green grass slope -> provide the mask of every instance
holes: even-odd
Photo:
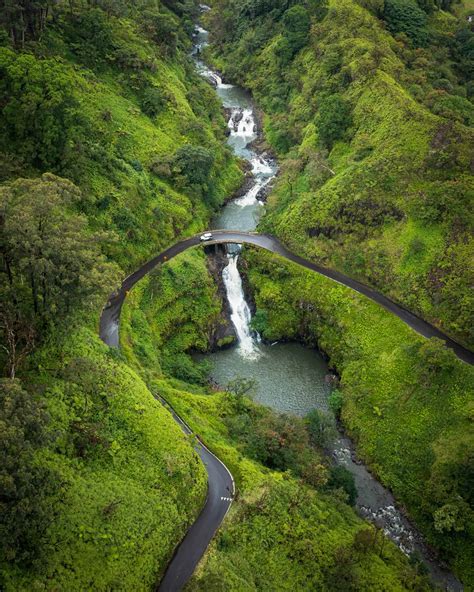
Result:
[[[128,361],[142,372],[154,374],[161,369],[163,373],[191,383],[207,383],[208,367],[206,363],[198,364],[188,354],[193,351],[207,352],[214,342],[213,335],[222,320],[222,302],[218,295],[215,283],[208,273],[205,254],[200,248],[183,254],[154,271],[129,293],[121,318],[121,348]]]
[[[254,251],[246,256],[249,263],[249,280],[255,291],[257,310],[254,321],[256,327],[267,340],[302,339],[312,345],[318,345],[329,355],[331,365],[340,373],[343,396],[341,418],[357,444],[359,453],[386,486],[390,488],[424,533],[429,544],[440,549],[442,555],[468,587],[473,583],[472,556],[474,548],[473,513],[474,395],[474,370],[435,340],[427,340],[417,335],[401,321],[380,307],[348,289],[268,254]]]
[[[46,502],[53,515],[41,535],[39,556],[27,567],[20,562],[0,562],[2,589],[7,591],[32,590],[150,590],[163,573],[176,545],[200,511],[206,495],[207,475],[191,444],[168,412],[153,397],[140,377],[89,330],[76,330],[70,336],[43,349],[37,356],[38,372],[26,384],[32,396],[45,402],[50,419],[48,425],[48,446],[37,450],[35,462],[50,470],[49,482],[54,479],[55,485]],[[31,520],[27,520],[26,529],[33,536]]]

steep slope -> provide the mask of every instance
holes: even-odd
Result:
[[[385,29],[402,25],[389,19],[388,8],[377,3],[361,5],[351,0],[325,4],[298,2],[285,13],[285,4],[273,1],[269,10],[257,4],[252,15],[241,2],[230,9],[224,0],[216,5],[228,17],[220,27],[215,23],[215,62],[251,89],[264,110],[268,141],[283,158],[281,181],[269,202],[269,213],[262,227],[276,232],[291,248],[367,281],[441,327],[465,344],[473,346],[472,257],[472,211],[473,179],[471,170],[474,108],[467,98],[472,32],[448,13],[437,12],[420,29],[427,38],[423,43],[399,33],[394,37]],[[410,9],[418,12],[414,1]]]

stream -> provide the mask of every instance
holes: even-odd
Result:
[[[238,339],[237,345],[206,356],[212,363],[211,377],[217,384],[224,385],[236,377],[252,378],[257,382],[255,400],[280,412],[303,416],[315,408],[326,413],[331,413],[328,403],[331,387],[330,372],[326,362],[319,352],[296,343],[283,343],[265,344],[251,327],[251,310],[245,298],[238,262],[241,245],[230,245],[227,250],[228,265],[223,270],[222,276],[231,312],[231,317]],[[228,144],[236,154],[251,164],[252,182],[244,195],[226,203],[213,221],[212,228],[254,231],[264,211],[262,193],[278,173],[277,163],[267,153],[260,153],[251,146],[258,137],[258,123],[250,94],[240,87],[224,83],[220,75],[208,68],[200,58],[201,49],[208,45],[208,32],[197,25],[193,54],[198,72],[214,86],[228,116]],[[353,474],[358,493],[356,509],[362,517],[376,524],[408,556],[416,555],[422,559],[436,585],[441,589],[456,592],[464,589],[453,575],[434,561],[420,534],[409,522],[398,508],[394,498],[357,458],[353,443],[341,432],[334,442],[330,452],[335,463],[345,467]],[[205,12],[209,8],[202,5],[201,9]]]

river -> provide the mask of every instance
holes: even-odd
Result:
[[[246,301],[238,266],[241,245],[231,245],[227,251],[228,264],[223,271],[223,280],[238,341],[236,346],[205,356],[212,361],[211,377],[217,384],[224,385],[237,376],[256,380],[256,400],[278,411],[304,417],[313,408],[330,414],[328,402],[330,391],[329,369],[322,355],[316,350],[306,348],[297,343],[285,343],[265,344],[250,326],[251,310]],[[258,135],[258,123],[250,94],[238,86],[224,83],[220,75],[207,67],[200,58],[201,49],[208,44],[208,32],[198,25],[195,36],[194,57],[198,71],[213,84],[228,115],[229,145],[236,154],[250,163],[253,176],[252,183],[244,195],[226,203],[214,220],[213,228],[249,231],[255,230],[264,211],[264,202],[260,199],[266,186],[271,183],[277,173],[277,164],[267,153],[258,153],[252,146]],[[356,508],[359,514],[377,525],[408,555],[416,554],[423,559],[435,583],[442,589],[456,592],[464,590],[455,577],[432,560],[420,534],[409,522],[398,508],[393,495],[376,480],[356,456],[353,443],[341,432],[330,450],[334,462],[344,466],[353,474],[358,493]],[[209,8],[202,5],[203,11]]]

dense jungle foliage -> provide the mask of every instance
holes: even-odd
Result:
[[[296,252],[369,283],[437,325],[468,346],[473,347],[473,178],[472,174],[474,34],[466,16],[472,12],[458,4],[391,0],[295,1],[272,0],[257,2],[214,0],[215,11],[209,17],[214,44],[208,57],[230,78],[251,89],[265,114],[264,125],[269,146],[278,154],[282,170],[258,230],[275,233]],[[385,485],[391,488],[433,545],[470,589],[474,584],[474,513],[474,429],[472,413],[474,402],[474,372],[434,340],[425,342],[380,308],[345,289],[258,251],[247,255],[247,271],[257,305],[253,325],[267,340],[301,339],[324,350],[341,376],[341,418],[358,444],[359,451]]]
[[[0,357],[4,377],[0,383],[0,589],[5,590],[150,590],[163,572],[178,541],[199,512],[206,495],[206,472],[187,438],[147,388],[141,366],[127,363],[121,354],[109,351],[97,338],[97,319],[108,296],[128,271],[181,234],[204,228],[214,208],[239,184],[243,173],[225,145],[225,123],[218,101],[210,86],[198,77],[188,56],[197,8],[194,2],[34,2],[10,0],[0,3]],[[190,278],[202,273],[202,258],[190,256]],[[208,346],[194,332],[182,348]],[[212,306],[220,311],[220,303],[211,292]],[[209,312],[203,303],[203,326]]]
[[[378,530],[359,519],[352,508],[355,488],[349,476],[334,469],[323,452],[335,428],[329,419],[314,413],[305,422],[274,414],[250,402],[238,382],[219,394],[208,389],[206,365],[193,363],[189,351],[207,351],[222,317],[222,304],[202,253],[188,253],[150,275],[129,296],[122,316],[120,352],[107,348],[96,335],[100,308],[125,274],[178,237],[204,229],[214,211],[241,183],[244,172],[225,144],[225,121],[215,93],[196,73],[188,56],[198,5],[194,0],[0,0],[0,365],[0,588],[10,592],[37,590],[151,590],[159,580],[179,540],[200,511],[206,495],[206,473],[192,445],[156,397],[165,397],[228,465],[237,481],[238,499],[189,590],[429,590],[422,566],[404,557]],[[242,68],[253,68],[260,84],[253,87],[267,114],[267,135],[284,160],[282,179],[265,224],[296,249],[329,262],[366,278],[368,256],[386,247],[385,265],[369,267],[378,278],[389,277],[392,293],[467,341],[468,282],[459,270],[468,263],[467,218],[463,209],[469,180],[465,173],[470,119],[469,62],[470,32],[445,11],[449,4],[420,6],[400,1],[364,7],[345,1],[336,8],[317,3],[263,1],[219,6],[222,18],[213,23],[222,66],[238,57]],[[366,457],[467,581],[470,576],[472,479],[472,401],[466,393],[473,375],[436,344],[425,345],[384,313],[353,296],[333,291],[313,277],[308,302],[299,296],[305,279],[280,267],[270,285],[265,266],[275,263],[253,254],[255,294],[259,309],[255,321],[265,336],[303,338],[326,349],[342,375],[342,415]],[[298,217],[325,228],[331,215],[311,201],[330,184],[334,176],[328,207],[342,208],[333,237],[301,230]],[[442,83],[431,82],[441,53],[439,40],[452,33],[453,41],[442,55]],[[351,173],[358,198],[348,206],[339,201]],[[373,90],[365,88],[376,48],[381,69]],[[410,246],[410,258],[383,277],[401,249]],[[343,11],[332,32],[327,24],[331,11]],[[372,214],[366,183],[373,178],[370,193],[381,212]],[[400,152],[410,137],[420,152]],[[423,478],[428,484],[428,495],[415,499]],[[320,72],[325,47],[335,49]],[[390,163],[393,170],[386,187],[382,178]],[[272,314],[264,290],[282,316]],[[374,12],[386,20],[386,32],[375,19]],[[408,187],[404,204],[396,187]],[[366,176],[358,163],[372,163]],[[348,43],[348,27],[359,35]],[[322,104],[307,99],[322,93]],[[434,278],[427,288],[420,278]]]

